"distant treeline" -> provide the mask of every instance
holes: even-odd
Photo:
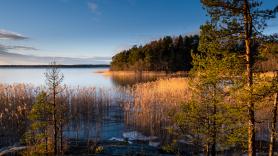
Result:
[[[88,64],[79,64],[75,65],[55,65],[55,67],[60,68],[95,68],[110,67],[110,65],[100,64],[96,65]],[[0,65],[0,68],[48,68],[53,67],[53,65]]]
[[[199,39],[199,35],[195,35],[191,36],[183,36],[173,37],[167,36],[158,40],[153,41],[143,46],[135,46],[127,50],[124,50],[112,57],[111,70],[122,70],[145,71],[186,71],[190,70],[192,66],[191,63],[192,59],[191,52],[196,52],[198,47]]]

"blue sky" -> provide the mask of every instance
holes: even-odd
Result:
[[[10,32],[29,38],[22,40],[0,40],[0,44],[11,45],[22,45],[36,49],[31,49],[17,50],[14,52],[28,55],[47,56],[74,57],[81,57],[85,58],[99,56],[103,57],[106,56],[110,57],[120,50],[124,49],[136,44],[143,44],[151,40],[159,38],[168,35],[190,34],[198,32],[199,26],[207,20],[205,13],[200,4],[199,0],[0,0],[0,30]],[[268,33],[277,32],[278,28],[278,20],[276,19],[270,22],[270,27],[265,31]],[[278,0],[264,0],[265,7],[272,7],[276,4],[278,4]]]

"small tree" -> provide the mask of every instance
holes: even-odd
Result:
[[[61,107],[57,102],[57,95],[62,92],[61,88],[61,84],[63,80],[64,76],[63,75],[57,67],[57,65],[55,61],[50,63],[50,67],[45,74],[46,79],[46,83],[50,92],[51,102],[53,109],[51,113],[52,117],[52,122],[54,130],[53,132],[54,150],[54,154],[57,155],[58,151],[58,139],[59,123],[61,123],[60,121],[63,116],[62,116],[58,113],[61,112]],[[61,138],[63,134],[61,132]]]
[[[49,125],[50,127],[49,121],[51,117],[50,115],[52,111],[52,108],[47,101],[47,96],[46,92],[42,91],[36,98],[36,102],[35,103],[32,107],[31,111],[28,117],[31,123],[30,128],[30,129],[26,134],[26,142],[35,148],[32,148],[32,152],[39,153],[48,153],[49,149],[48,147],[49,145]]]
[[[236,83],[236,77],[242,70],[241,59],[238,59],[235,54],[229,51],[228,47],[222,48],[221,43],[217,38],[218,32],[214,26],[209,24],[201,26],[199,49],[199,54],[193,54],[193,69],[191,72],[190,83],[192,94],[191,100],[183,105],[181,112],[176,114],[175,119],[178,126],[184,135],[192,135],[193,140],[190,140],[202,146],[205,154],[215,156],[218,150],[222,149],[216,147],[232,147],[228,145],[234,146],[242,141],[241,134],[237,133],[244,128],[242,122],[238,122],[242,118],[241,113],[238,108],[229,101],[231,89],[226,88]]]

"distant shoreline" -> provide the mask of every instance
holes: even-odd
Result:
[[[55,67],[60,68],[109,68],[110,66],[111,65],[101,64],[94,65],[90,64],[80,64],[75,65],[55,65]],[[0,65],[0,68],[49,68],[53,66],[54,65]]]
[[[142,72],[138,71],[130,71],[126,70],[126,71],[123,70],[119,71],[103,70],[99,70],[94,73],[96,73],[101,74],[107,76],[132,76],[140,74],[147,76],[161,76],[172,75],[179,76],[177,75],[183,76],[187,76],[188,74],[188,72],[184,71],[180,71],[168,73],[167,71],[140,71]]]

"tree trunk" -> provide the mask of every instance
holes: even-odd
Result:
[[[48,137],[46,135],[45,140],[45,150],[47,154],[48,152]]]
[[[60,151],[63,156],[63,126],[61,122],[60,124]]]
[[[277,103],[278,97],[276,92],[274,95],[274,101],[272,113],[272,117],[271,130],[270,138],[269,149],[269,156],[273,156],[274,154],[274,150],[276,138],[276,129],[277,113]]]
[[[248,49],[247,52],[247,75],[248,81],[249,95],[249,99],[247,103],[248,107],[248,156],[254,156],[256,155],[255,146],[255,115],[254,104],[252,100],[252,83],[253,85],[252,76],[252,67],[250,60],[251,56],[250,52],[250,48],[246,48]],[[248,45],[250,41],[247,40],[246,43]]]
[[[44,138],[45,142],[45,152],[48,153],[48,137],[47,130],[48,126],[46,126],[44,130],[45,140]],[[45,104],[43,105],[44,119],[48,120],[49,119],[46,114],[47,114],[46,111],[47,113]],[[47,125],[49,124],[48,122]]]
[[[210,152],[209,148],[209,144],[208,142],[205,146],[204,153],[205,156],[209,156]]]
[[[217,135],[216,120],[216,115],[217,111],[216,104],[217,103],[216,98],[216,88],[217,90],[216,83],[213,87],[213,113],[212,111],[213,118],[212,127],[213,125],[212,130],[212,143],[211,152],[211,156],[216,156],[216,139]]]
[[[217,132],[216,127],[216,116],[215,118],[216,112],[216,105],[214,102],[213,111],[213,116],[214,114],[213,119],[213,129],[212,140],[211,155],[212,156],[216,156],[216,135],[217,137],[216,130]]]
[[[53,113],[54,127],[54,155],[57,155],[58,151],[57,146],[57,125],[56,110],[56,89],[54,86],[53,91],[53,108],[54,106],[53,110],[54,108]]]
[[[210,140],[208,139],[210,136],[210,125],[209,110],[209,106],[206,102],[206,112],[207,110],[206,114],[207,122],[206,120],[207,124],[206,122],[207,126],[207,138],[205,148],[205,156],[209,156],[210,154]]]
[[[248,156],[254,156],[256,155],[255,140],[255,115],[254,104],[252,100],[252,93],[253,77],[252,64],[253,56],[251,52],[252,29],[252,18],[250,14],[250,8],[248,0],[244,0],[243,12],[244,18],[244,24],[245,40],[246,60],[246,67],[247,83],[249,94],[248,103],[247,101],[248,111]]]

